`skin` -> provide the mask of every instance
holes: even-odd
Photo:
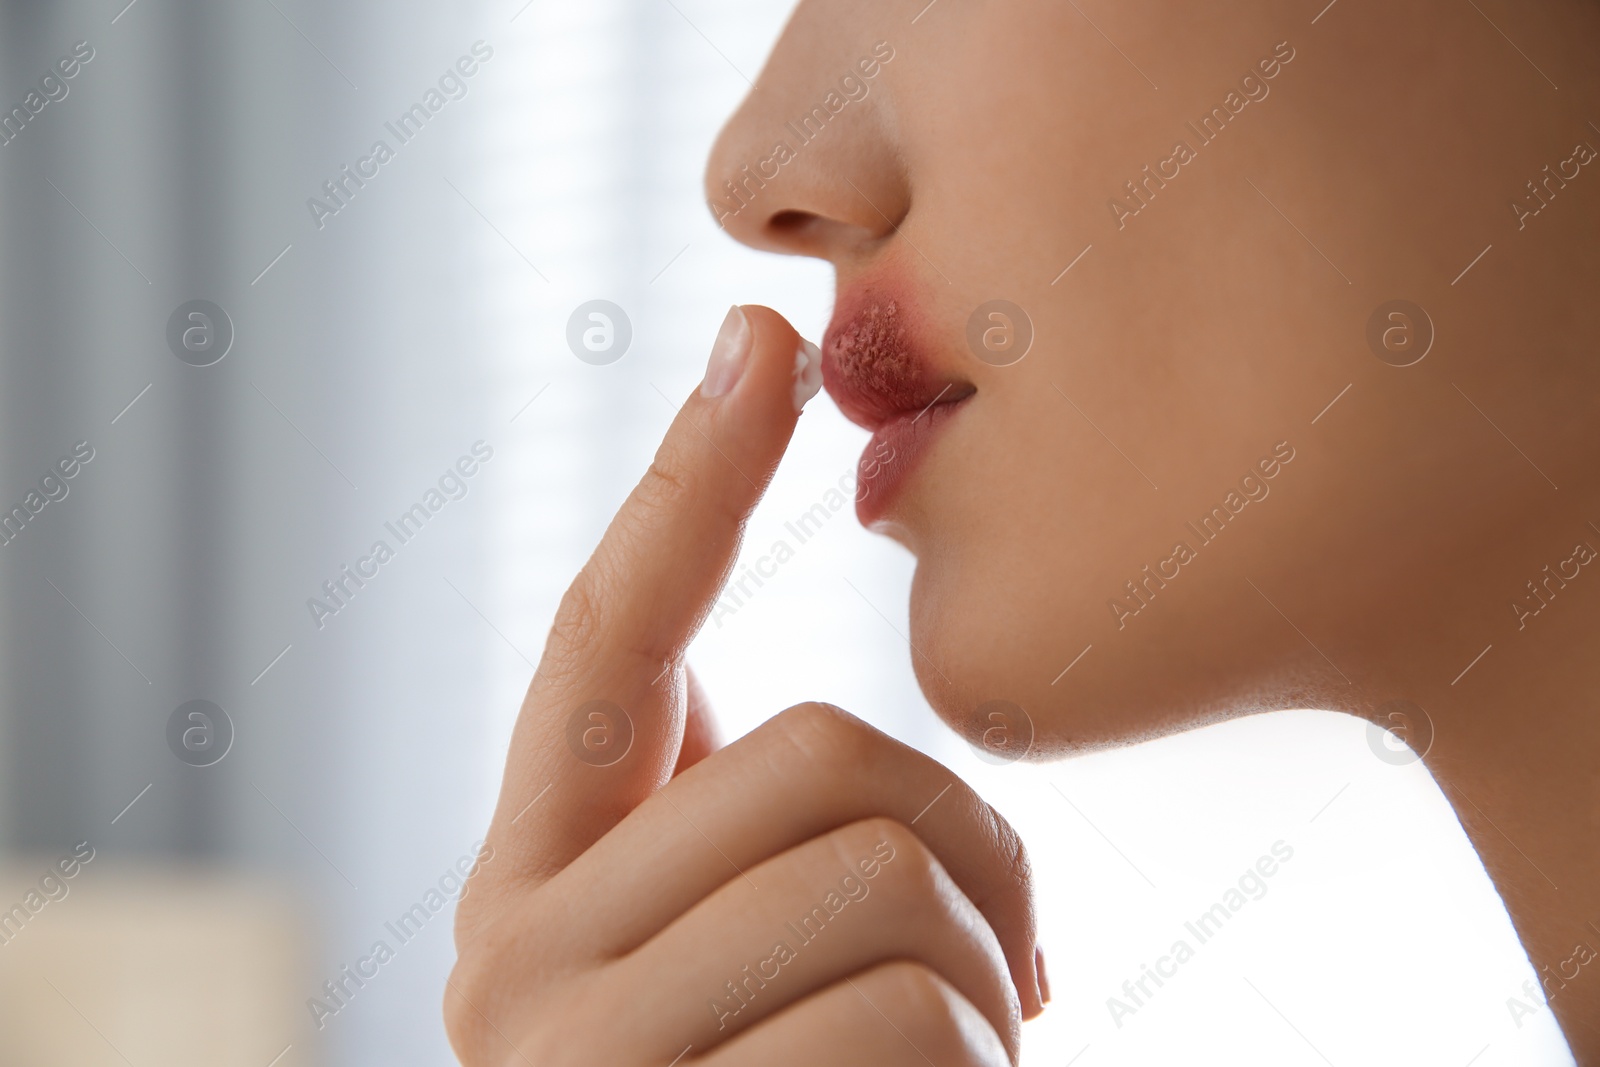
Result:
[[[1021,1016],[1039,1012],[1031,886],[1022,842],[1001,817],[947,770],[837,708],[800,704],[719,751],[706,707],[683,663],[683,650],[712,605],[736,553],[740,529],[795,428],[793,373],[798,336],[775,311],[746,307],[751,347],[738,383],[720,398],[694,394],[684,403],[649,470],[564,598],[514,733],[501,799],[486,839],[495,861],[475,873],[457,911],[458,961],[445,998],[446,1026],[464,1064],[665,1063],[745,1064],[920,1063],[920,1047],[948,1051],[952,1062],[993,1064],[1016,1059]],[[589,719],[584,706],[596,698],[625,709],[633,737],[615,761],[603,747],[587,761],[567,742],[574,722],[609,734],[618,724]],[[827,910],[808,939],[787,929],[819,904]],[[940,819],[911,830],[921,808],[946,789]],[[749,965],[759,970],[742,1005],[727,989]],[[779,938],[796,957],[765,967]],[[878,1012],[894,1019],[904,1036],[885,1037]]]
[[[710,156],[707,195],[729,234],[757,248],[828,259],[845,294],[872,289],[914,308],[921,360],[977,390],[943,426],[879,528],[916,554],[911,653],[924,691],[940,718],[980,742],[985,701],[1010,700],[1028,713],[1032,758],[1050,758],[1276,708],[1323,707],[1394,727],[1426,761],[1494,878],[1579,1063],[1600,1062],[1600,969],[1573,962],[1600,950],[1600,656],[1600,566],[1575,561],[1600,546],[1600,436],[1593,430],[1600,336],[1600,158],[1540,202],[1525,186],[1599,138],[1599,5],[1578,0],[1526,4],[1289,5],[1281,2],[940,4],[806,0]],[[681,657],[735,556],[739,529],[794,425],[786,397],[794,334],[773,312],[750,308],[756,351],[732,394],[687,401],[652,468],[569,593],[522,713],[489,843],[513,861],[484,868],[457,918],[461,960],[445,1001],[453,1042],[465,1063],[671,1062],[846,1063],[1001,1062],[1016,1056],[1017,1020],[1041,1009],[1025,854],[998,816],[957,783],[961,820],[908,824],[951,775],[836,710],[806,705],[721,750]],[[837,920],[851,930],[782,973],[723,1031],[704,1003],[784,926],[765,901],[800,911],[880,838],[902,855]],[[725,191],[881,41],[895,49],[869,86],[742,205]],[[561,738],[575,707],[599,696],[629,709],[637,734],[627,758],[602,771],[574,759]],[[1365,335],[1375,308],[1399,297],[1423,306],[1437,334],[1425,358],[1404,368],[1377,358]],[[966,346],[976,307],[999,297],[1023,309],[1036,338],[1021,362],[993,367]],[[1211,144],[1188,130],[1277,47],[1293,53]],[[1108,205],[1182,137],[1196,152],[1133,216]],[[1254,470],[1268,495],[1242,506],[1210,544],[1188,529]],[[1139,603],[1123,585],[1169,557],[1181,539],[1196,556]],[[605,1005],[638,1003],[618,1030]]]

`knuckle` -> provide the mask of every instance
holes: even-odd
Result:
[[[602,599],[593,573],[587,565],[578,575],[562,597],[552,622],[550,639],[547,651],[562,659],[569,657],[591,647],[603,629],[604,615],[601,605]]]
[[[647,508],[671,507],[675,502],[692,496],[692,481],[687,471],[675,455],[664,448],[653,458],[635,491],[638,501]]]
[[[943,892],[949,880],[934,854],[912,829],[896,820],[883,816],[875,816],[841,827],[834,835],[836,850],[852,870],[864,863],[875,868],[880,885],[898,899],[902,907],[945,910],[940,902],[948,895]]]
[[[538,913],[522,906],[511,921],[496,923],[493,928],[462,939],[457,960],[446,983],[443,1014],[446,1033],[459,1060],[468,1067],[494,1067],[528,1058],[544,1067],[561,1067],[571,1061],[562,1052],[570,1043],[563,1038],[564,1028],[580,1019],[582,1012],[573,1010],[560,994],[547,998],[539,993],[550,993],[562,972],[554,939]],[[582,984],[569,974],[565,980],[570,988]]]
[[[920,1046],[961,1052],[961,1064],[989,1064],[997,1061],[975,1046],[972,1023],[976,1012],[953,985],[932,968],[916,961],[900,960],[885,965],[879,969],[878,982],[884,1012],[906,1031],[916,1035]]]
[[[896,863],[902,859],[913,858],[926,850],[919,838],[908,826],[888,816],[876,815],[858,821],[844,828],[846,832],[858,836],[862,843],[887,845]]]
[[[948,876],[934,854],[912,830],[897,822],[887,819],[881,840],[886,841],[892,849],[892,859],[885,864],[885,872],[891,877],[890,886],[921,899],[944,899],[946,895],[939,891],[945,889],[949,882]]]
[[[619,526],[645,530],[654,528],[663,512],[670,514],[691,506],[713,509],[729,525],[740,525],[744,519],[745,507],[718,490],[717,468],[705,469],[704,462],[721,462],[726,459],[696,454],[691,445],[675,434],[669,432],[669,437],[655,455],[635,489],[629,506],[621,512]]]
[[[925,1033],[932,1026],[948,1025],[957,1022],[954,997],[958,995],[948,982],[928,965],[916,961],[898,960],[884,966],[880,972],[880,979],[891,1005],[897,1009],[902,1018],[915,1021]]]
[[[811,701],[790,707],[774,718],[772,728],[808,762],[836,774],[841,770],[856,771],[869,764],[874,754],[881,754],[883,736],[862,720],[838,707],[824,702]]]
[[[464,1064],[472,1065],[484,1062],[482,1051],[486,1029],[484,1017],[472,1006],[481,1000],[484,982],[478,977],[483,970],[464,959],[458,960],[446,982],[443,1004],[443,1019],[447,1037],[459,1060]]]

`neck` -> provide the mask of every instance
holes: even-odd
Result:
[[[1600,557],[1585,565],[1565,562],[1579,539],[1600,549],[1600,533],[1571,522],[1573,535],[1548,572],[1541,570],[1537,598],[1523,587],[1525,613],[1506,603],[1498,626],[1485,630],[1482,611],[1450,611],[1454,624],[1442,625],[1439,616],[1412,631],[1431,638],[1378,657],[1384,692],[1409,694],[1424,711],[1422,721],[1404,725],[1457,814],[1506,904],[1542,987],[1535,998],[1520,990],[1506,992],[1540,1011],[1540,997],[1548,1000],[1580,1063],[1600,1063],[1600,802],[1600,655]],[[1390,708],[1367,710],[1380,719]]]

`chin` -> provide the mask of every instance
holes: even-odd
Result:
[[[1048,617],[1042,583],[1025,583],[964,556],[953,558],[939,554],[919,559],[912,586],[910,606],[912,661],[920,688],[939,718],[970,744],[983,749],[998,738],[1015,741],[1029,760],[1051,759],[1119,743],[1124,729],[1096,715],[1093,723],[1072,712],[1062,699],[1064,690],[1050,684],[1082,646],[1067,652],[1053,635],[1076,628]],[[1020,709],[1020,718],[1007,705]]]
[[[1303,694],[1286,694],[1250,664],[1227,660],[1216,628],[1173,613],[1164,627],[1141,634],[1107,634],[1102,620],[1082,614],[1090,598],[1058,592],[1083,586],[1083,576],[1045,573],[1038,567],[1008,568],[999,551],[951,556],[936,552],[919,559],[911,591],[911,657],[921,690],[940,719],[974,747],[1014,733],[1028,761],[1046,761],[1138,743],[1242,715],[1303,704]],[[1008,723],[993,716],[1007,710],[997,702],[1016,706],[1025,714]]]

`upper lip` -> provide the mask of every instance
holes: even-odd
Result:
[[[868,286],[841,292],[832,321],[824,336],[822,367],[824,387],[848,419],[874,432],[907,413],[920,413],[936,403],[954,403],[976,392],[971,383],[940,372],[917,339],[913,308],[902,298],[888,295]]]

